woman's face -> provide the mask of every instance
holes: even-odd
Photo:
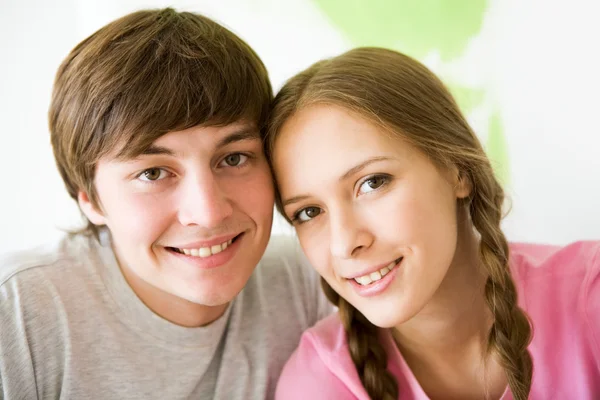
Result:
[[[457,199],[468,196],[468,188],[452,172],[442,172],[423,154],[400,138],[387,135],[375,125],[341,107],[329,105],[314,105],[300,110],[283,125],[274,147],[273,165],[286,216],[292,221],[302,246],[311,263],[332,288],[366,316],[374,324],[381,327],[393,327],[407,321],[419,312],[435,294],[453,260],[457,244]]]

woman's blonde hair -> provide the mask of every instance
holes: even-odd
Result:
[[[515,400],[525,400],[529,394],[532,377],[532,360],[527,348],[531,338],[531,328],[527,315],[518,307],[516,289],[509,270],[509,250],[506,238],[500,228],[504,194],[481,144],[461,113],[454,99],[440,80],[422,64],[404,54],[381,48],[358,48],[333,58],[318,62],[289,80],[275,98],[265,139],[265,150],[270,159],[278,135],[283,124],[299,110],[312,104],[329,104],[341,106],[369,120],[387,132],[401,137],[424,153],[439,167],[456,167],[463,178],[470,180],[473,189],[466,203],[473,225],[480,235],[479,254],[486,274],[485,297],[494,319],[489,333],[488,348],[498,354]],[[398,395],[397,382],[387,369],[387,356],[377,337],[377,328],[322,280],[324,291],[332,303],[339,307],[339,314],[346,331],[349,350],[363,384],[372,399],[396,399]],[[282,212],[281,199],[278,193],[276,200],[278,209]]]

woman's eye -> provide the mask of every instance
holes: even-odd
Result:
[[[247,160],[248,158],[249,157],[245,155],[240,153],[234,153],[225,157],[221,163],[222,164],[226,164],[222,166],[228,166],[235,167],[243,165]]]
[[[163,179],[167,176],[168,172],[161,168],[152,168],[145,170],[137,177],[143,181],[156,181],[162,179]]]
[[[381,187],[386,184],[389,180],[389,178],[385,176],[380,175],[378,176],[374,176],[364,181],[361,185],[359,189],[359,193],[367,193],[375,190]]]
[[[317,207],[307,207],[297,212],[294,217],[294,221],[303,222],[309,221],[317,216],[321,213],[321,209]]]

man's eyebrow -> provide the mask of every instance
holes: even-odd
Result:
[[[153,144],[148,147],[142,151],[140,155],[165,155],[175,157],[176,153],[172,150],[166,147],[160,146],[158,146]]]
[[[260,135],[257,129],[253,127],[244,127],[231,133],[226,136],[219,141],[216,146],[217,148],[225,146],[236,142],[248,140],[252,140],[261,139]]]
[[[359,172],[365,168],[369,165],[374,163],[383,161],[392,160],[392,157],[378,156],[367,159],[355,166],[351,168],[340,177],[338,181],[342,181],[347,179],[353,175]],[[289,198],[283,201],[283,205],[284,207],[290,204],[296,203],[309,198],[309,196],[305,195],[300,195]]]
[[[257,129],[253,127],[244,127],[235,131],[234,131],[223,138],[217,143],[216,147],[222,147],[239,141],[260,139],[260,135]],[[176,152],[169,148],[152,144],[141,152],[140,156],[147,155],[164,155],[173,157],[177,156]]]

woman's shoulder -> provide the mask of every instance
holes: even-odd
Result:
[[[333,351],[336,352],[341,348],[346,348],[346,336],[344,327],[337,312],[336,312],[319,321],[312,327],[304,332],[303,339],[309,340],[317,346],[321,351],[325,353]]]
[[[533,244],[529,243],[511,243],[510,248],[510,266],[520,299],[519,303],[529,312],[538,308],[545,314],[554,302],[558,312],[560,308],[569,313],[576,308],[586,307],[592,298],[595,303],[600,296],[600,241],[581,241],[562,246]]]
[[[547,285],[556,285],[564,287],[570,285],[579,286],[589,275],[598,274],[600,267],[600,241],[579,241],[564,246],[526,243],[510,243],[510,259],[511,269],[519,286],[539,285],[542,280]]]
[[[334,313],[304,332],[302,336],[298,347],[286,364],[278,382],[276,399],[302,399],[309,398],[315,400],[335,398],[342,399],[368,399],[348,350],[345,331],[337,313]]]
[[[522,244],[511,244],[511,266],[519,296],[519,304],[528,314],[534,326],[534,335],[531,349],[536,364],[545,366],[536,373],[540,382],[550,381],[575,359],[586,358],[578,365],[580,375],[590,374],[595,379],[599,378],[597,367],[586,371],[581,370],[582,365],[593,365],[600,362],[600,283],[600,241],[582,241],[563,246],[557,246]],[[580,354],[579,358],[573,358],[573,354]]]
[[[337,372],[341,369],[349,368],[353,369],[353,363],[348,348],[345,330],[337,312],[317,322],[313,327],[304,332],[301,338],[300,343],[296,352],[305,356],[309,353],[316,358],[329,369]],[[309,361],[306,357],[304,361]]]

